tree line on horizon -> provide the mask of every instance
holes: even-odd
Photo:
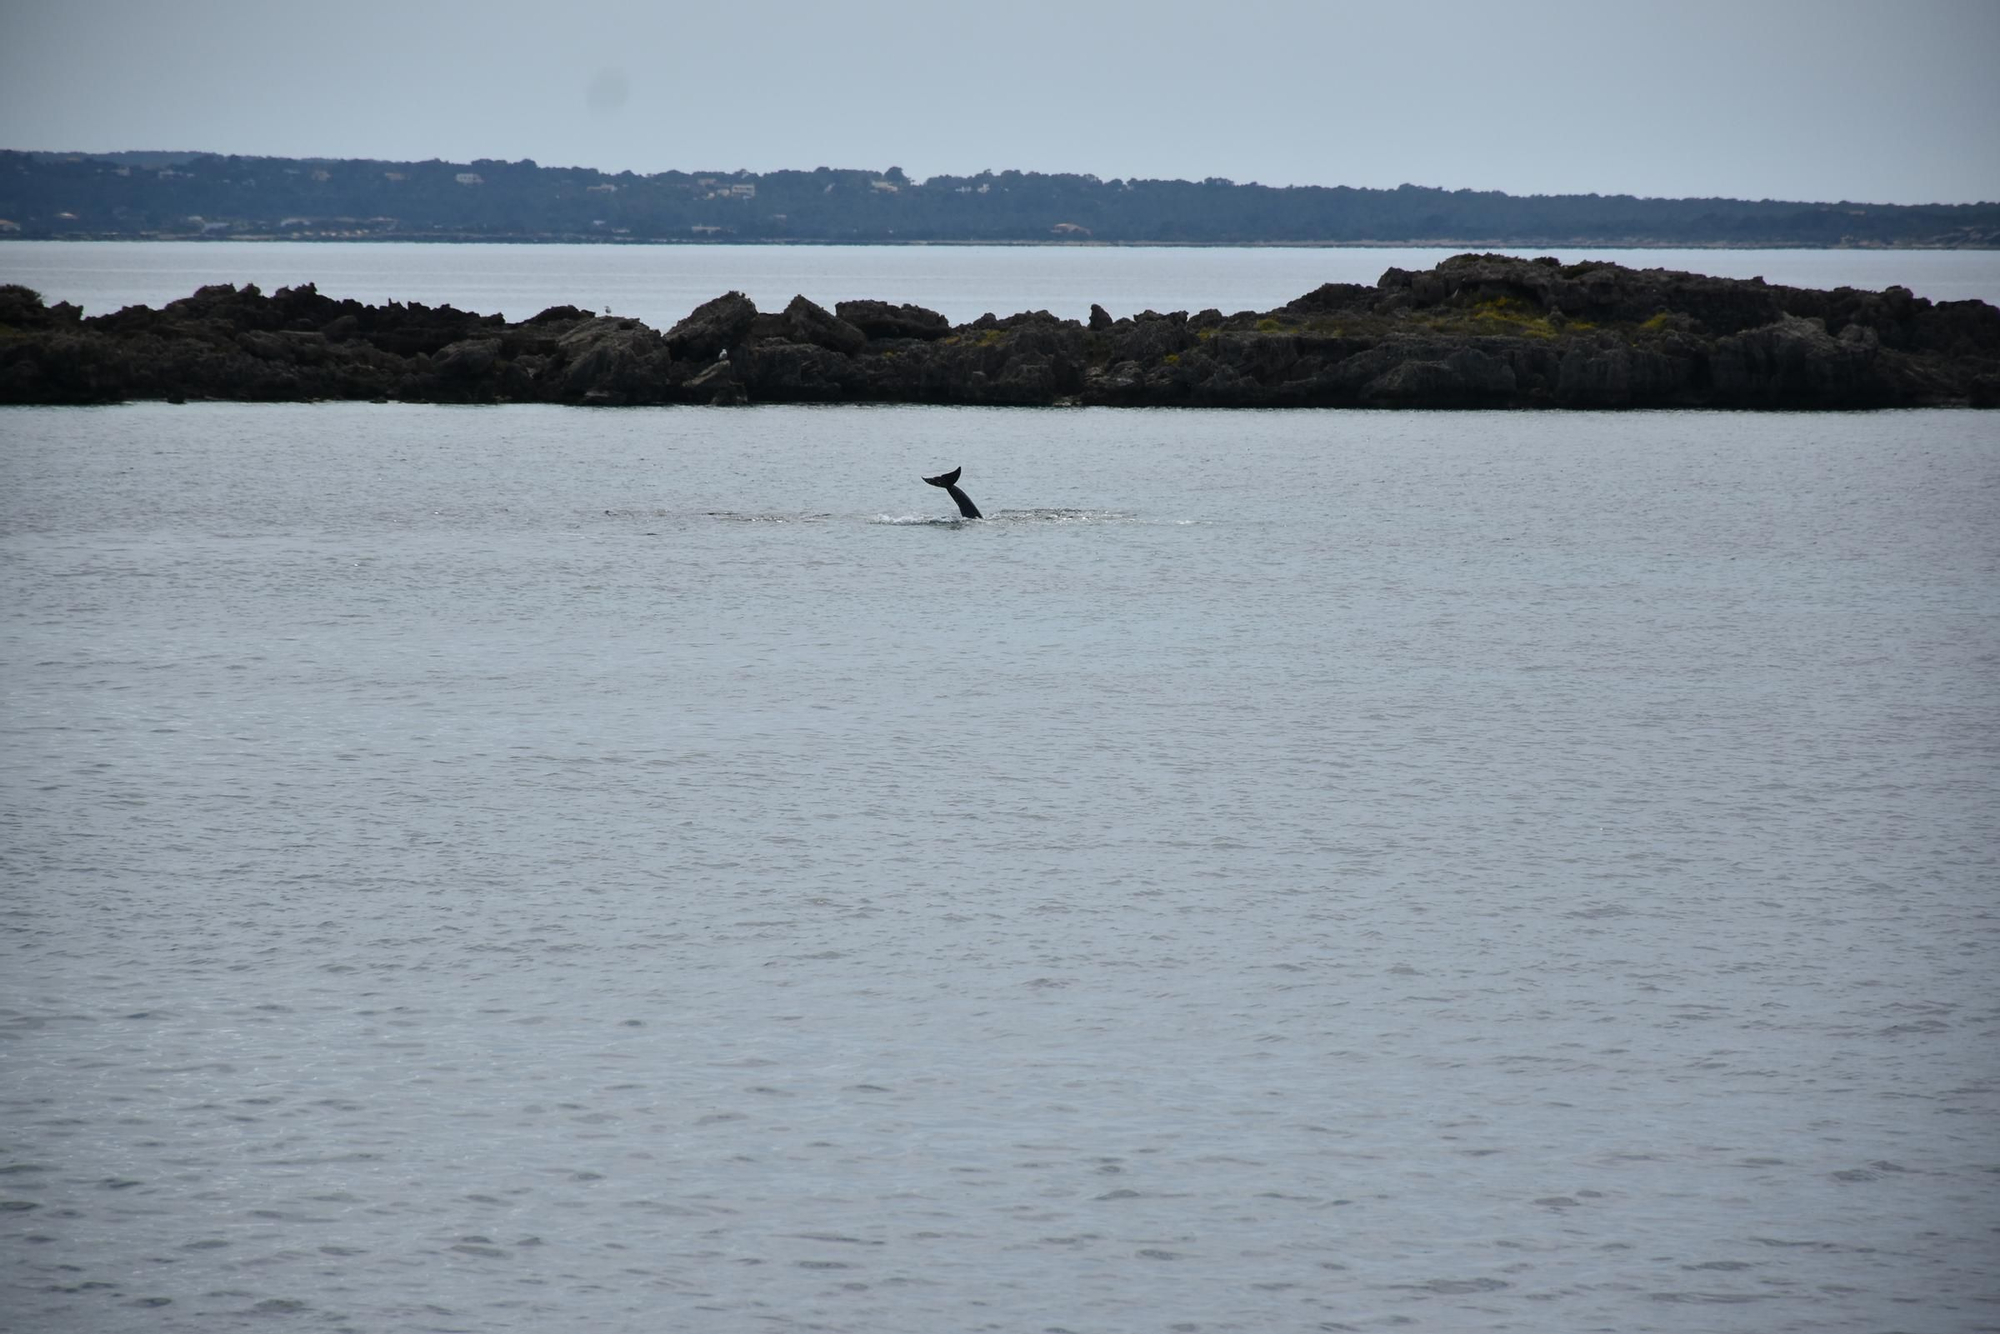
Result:
[[[901,243],[1407,244],[1763,246],[2000,246],[2000,203],[1909,205],[1583,195],[1531,196],[1403,185],[1393,189],[1242,184],[1227,180],[1132,180],[1012,171],[913,180],[898,168],[632,174],[484,159],[468,163],[306,159],[149,152],[74,154],[0,150],[0,238],[99,239],[239,238],[536,241]]]

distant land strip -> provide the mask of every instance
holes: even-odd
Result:
[[[622,173],[483,159],[467,163],[241,157],[191,152],[66,153],[0,150],[0,239],[375,240],[652,243],[1254,245],[1336,246],[2000,248],[2000,203],[1898,205],[1583,195],[1529,196],[1405,185],[1387,189],[1124,179],[1011,171],[912,180],[899,169]]]
[[[1981,301],[1933,302],[1904,289],[1822,291],[1595,262],[1573,264],[1490,255],[1457,255],[1422,273],[1390,267],[1375,285],[1327,284],[1269,312],[1143,312],[1117,319],[1095,304],[1086,322],[1032,311],[956,324],[922,306],[855,299],[828,310],[800,294],[781,311],[761,311],[740,291],[721,294],[663,333],[636,320],[559,305],[519,323],[445,307],[332,299],[307,284],[265,295],[254,286],[210,285],[157,311],[141,305],[92,318],[18,285],[0,286],[0,404],[84,404],[136,399],[291,401],[334,399],[445,403],[543,402],[596,406],[858,403],[1221,408],[1704,408],[1804,410],[2000,406],[2000,309]]]

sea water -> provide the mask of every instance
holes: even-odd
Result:
[[[2000,446],[1991,414],[1429,414],[805,408],[622,410],[193,404],[0,412],[0,1325],[44,1331],[601,1331],[1970,1330],[1998,1323],[2000,935]],[[955,466],[988,519],[964,523],[921,477]]]

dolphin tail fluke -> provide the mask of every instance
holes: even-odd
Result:
[[[982,518],[982,514],[970,498],[956,484],[963,467],[932,477],[922,478],[926,483],[946,489],[956,504],[962,517],[969,518]]]

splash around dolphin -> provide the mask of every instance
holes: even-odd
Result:
[[[921,480],[931,485],[945,489],[957,505],[961,516],[968,518],[983,518],[982,514],[966,493],[956,485],[962,471],[961,467],[933,477],[926,477]]]

